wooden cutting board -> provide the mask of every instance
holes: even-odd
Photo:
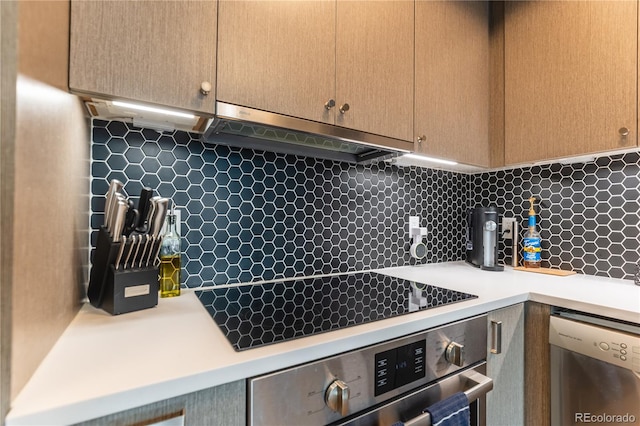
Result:
[[[512,269],[519,271],[531,272],[559,276],[567,276],[576,274],[576,271],[571,271],[555,269],[547,268],[527,268],[520,266]]]

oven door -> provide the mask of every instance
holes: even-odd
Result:
[[[365,412],[332,424],[334,425],[363,426],[375,425],[388,426],[401,421],[405,426],[431,426],[430,414],[422,412],[428,407],[437,402],[447,398],[457,392],[465,392],[470,402],[471,426],[486,426],[486,395],[493,387],[493,380],[485,376],[487,363],[483,362],[475,367],[461,371],[401,396]]]

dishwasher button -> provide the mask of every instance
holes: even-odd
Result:
[[[632,349],[633,353],[638,354],[640,354],[640,346],[633,346]]]
[[[624,343],[621,343],[620,346],[622,349],[626,349],[627,347],[628,346]]]
[[[600,342],[599,346],[601,350],[606,351],[610,349],[609,345],[605,342]]]
[[[620,360],[625,361],[627,360],[627,357],[623,355],[621,355],[620,358]]]

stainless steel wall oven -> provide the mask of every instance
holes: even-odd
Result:
[[[470,402],[471,425],[485,425],[485,394],[494,387],[492,380],[486,377],[487,316],[478,316],[386,342],[352,351],[248,380],[248,421],[250,425],[390,425],[399,422],[409,425],[431,425],[429,413],[423,413],[425,408],[458,392],[465,392]]]

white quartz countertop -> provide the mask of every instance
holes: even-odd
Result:
[[[382,273],[477,295],[476,299],[366,324],[240,352],[234,350],[192,291],[186,289],[180,297],[161,300],[156,308],[115,316],[85,305],[54,346],[23,390],[16,398],[6,419],[6,426],[18,425],[69,424],[91,419],[191,392],[258,375],[376,343],[529,300],[640,323],[640,288],[630,281],[579,275],[560,277],[516,271],[506,266],[504,272],[481,271],[462,262],[391,268],[376,271]]]

